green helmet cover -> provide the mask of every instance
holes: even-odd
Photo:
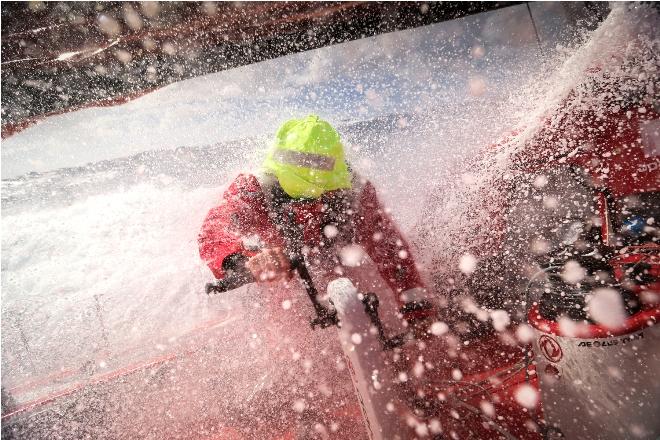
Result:
[[[278,129],[273,145],[268,153],[263,165],[265,172],[275,175],[284,191],[293,198],[317,198],[326,192],[341,189],[351,189],[351,175],[345,162],[344,149],[337,131],[327,122],[314,115],[310,115],[302,119],[293,119],[286,122]]]

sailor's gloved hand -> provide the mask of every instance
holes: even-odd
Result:
[[[290,261],[281,248],[275,248],[271,249],[266,249],[249,259],[246,266],[252,274],[257,282],[268,282],[279,281],[291,278],[292,270]]]

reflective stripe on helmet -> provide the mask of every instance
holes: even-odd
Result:
[[[335,158],[318,154],[298,152],[297,151],[282,149],[276,149],[273,154],[273,159],[281,163],[301,167],[313,168],[318,170],[333,171],[335,164]]]

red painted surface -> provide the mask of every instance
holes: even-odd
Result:
[[[609,263],[613,268],[615,277],[619,281],[624,280],[628,275],[627,271],[635,266],[642,264],[649,265],[648,273],[646,274],[652,281],[644,284],[630,283],[629,288],[637,293],[645,291],[660,292],[660,246],[656,243],[650,243],[643,246],[631,246],[627,248],[626,252],[610,260]]]
[[[516,401],[515,392],[522,386],[529,386],[538,391],[538,382],[535,369],[528,354],[532,348],[518,345],[510,333],[499,334],[495,333],[470,341],[467,345],[451,338],[431,338],[423,350],[415,350],[413,346],[403,351],[410,358],[401,362],[409,367],[407,375],[411,376],[412,367],[421,355],[425,364],[430,363],[433,368],[426,370],[420,378],[409,377],[405,392],[410,400],[423,396],[423,401],[438,407],[434,414],[428,416],[427,421],[434,419],[440,421],[445,437],[452,438],[452,432],[459,438],[500,439],[503,431],[518,439],[539,440],[542,436],[534,429],[542,424],[542,409],[539,401],[534,409],[526,409]],[[492,405],[493,415],[489,414],[483,410],[482,405]],[[462,377],[456,379],[457,370]]]
[[[553,334],[559,336],[570,337],[583,339],[606,338],[614,336],[622,336],[639,331],[657,324],[660,319],[660,306],[656,306],[648,309],[643,310],[632,316],[627,319],[623,326],[616,328],[609,328],[596,324],[589,324],[579,323],[573,328],[571,328],[572,334],[566,334],[560,327],[559,323],[545,319],[540,315],[537,304],[530,309],[528,319],[531,325],[543,332]]]

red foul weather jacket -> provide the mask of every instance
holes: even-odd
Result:
[[[313,266],[321,266],[331,271],[343,262],[339,255],[346,246],[353,244],[361,246],[376,265],[383,278],[396,293],[423,286],[408,245],[379,201],[374,186],[369,182],[353,177],[353,189],[332,191],[315,200],[303,201],[292,199],[282,203],[273,198],[274,188],[281,190],[272,176],[257,179],[254,175],[240,174],[225,191],[219,205],[210,210],[202,226],[198,240],[201,258],[206,262],[216,278],[221,279],[226,275],[222,265],[226,258],[238,254],[252,257],[262,248],[286,247],[285,239],[280,231],[284,216],[295,223],[302,235],[301,246],[308,250],[306,260]]]

